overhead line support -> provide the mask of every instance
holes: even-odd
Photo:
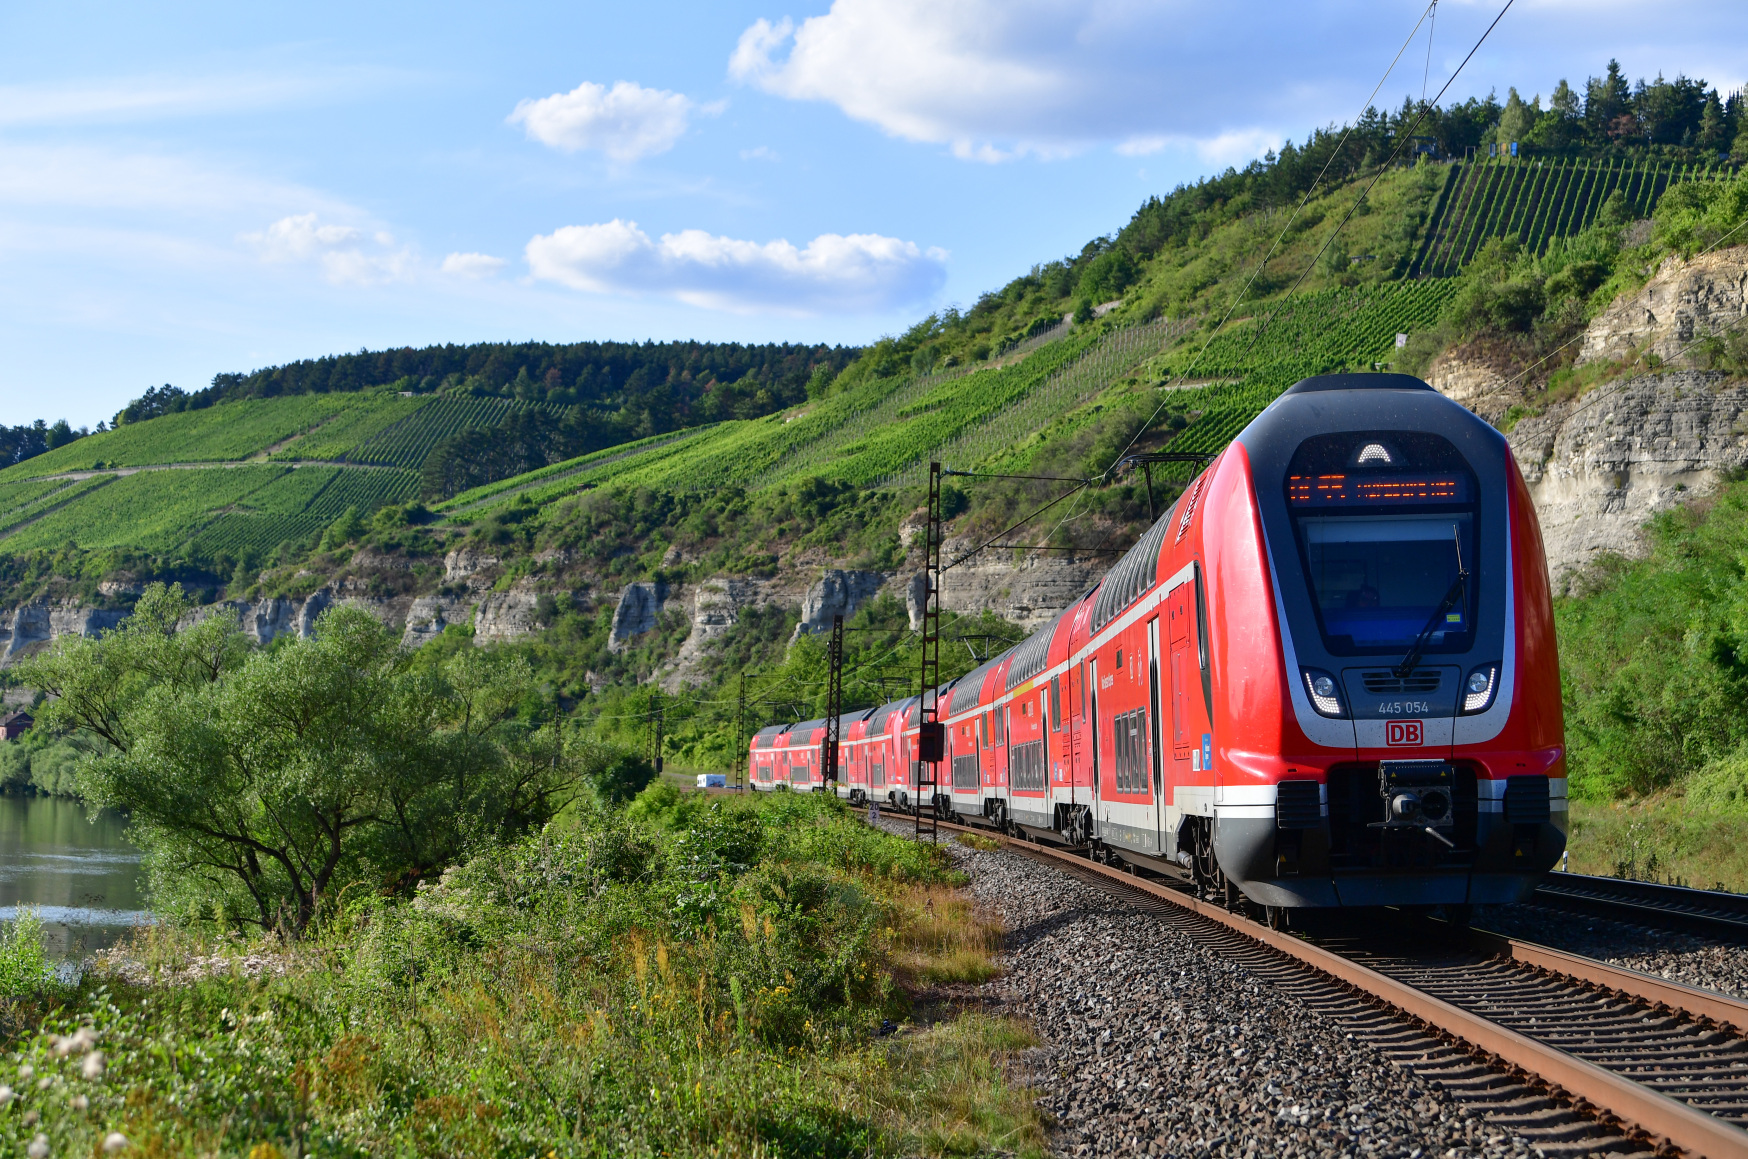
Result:
[[[938,772],[944,749],[944,726],[939,719],[939,665],[943,525],[942,468],[940,462],[930,462],[928,512],[925,546],[925,588],[920,626],[921,644],[919,710],[919,728],[914,765],[916,795],[914,836],[919,841],[923,834],[923,810],[926,802],[929,812],[929,834],[932,841],[938,843],[938,808],[935,798],[939,783]]]

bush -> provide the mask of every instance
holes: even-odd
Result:
[[[42,922],[35,912],[27,907],[19,907],[15,921],[0,926],[0,997],[16,1000],[29,997],[40,991],[54,976],[48,966],[42,940]]]

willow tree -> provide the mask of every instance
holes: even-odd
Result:
[[[127,811],[133,840],[142,847],[159,904],[299,936],[335,896],[353,885],[389,891],[438,870],[479,846],[506,840],[549,820],[570,798],[588,754],[586,746],[555,724],[526,724],[516,714],[533,687],[525,661],[470,650],[437,667],[415,664],[392,632],[363,610],[338,606],[322,614],[311,637],[254,651],[231,617],[198,618],[179,588],[152,585],[119,630],[96,639],[64,638],[19,674],[51,694],[43,723],[87,737],[93,753],[81,771],[81,790],[91,803]]]

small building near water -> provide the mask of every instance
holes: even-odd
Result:
[[[15,740],[34,724],[34,718],[30,712],[20,709],[0,717],[0,734],[8,741]]]

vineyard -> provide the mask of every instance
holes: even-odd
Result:
[[[308,541],[351,508],[366,516],[383,505],[405,502],[417,496],[418,476],[405,470],[328,467],[306,467],[285,473],[224,514],[194,538],[190,545],[197,554],[238,556],[251,549],[264,555],[282,543]]]
[[[573,480],[568,485],[542,488],[540,494],[548,497],[566,493],[587,480],[572,478],[641,453],[697,436],[712,428],[707,426],[674,433],[658,435],[593,452],[469,490],[432,506],[438,513],[463,513],[485,505],[487,501],[511,498],[543,484],[555,484],[562,480]]]
[[[189,462],[216,462],[246,459],[313,427],[350,406],[357,396],[308,395],[222,404],[204,409],[172,414],[89,436],[1,471],[0,482],[91,468],[95,465],[140,466]]]
[[[412,471],[318,466],[295,468],[272,465],[142,471],[121,477],[105,473],[80,481],[39,481],[34,499],[24,483],[0,486],[0,501],[8,507],[0,516],[0,540],[9,552],[58,547],[71,542],[88,549],[127,548],[167,553],[187,549],[206,556],[253,548],[265,553],[285,542],[306,541],[349,509],[368,515],[382,505],[407,501],[417,494],[418,476]]]
[[[537,404],[489,399],[432,397],[336,457],[346,461],[418,470],[436,446],[445,439],[470,429],[491,428],[503,423],[519,410],[530,409]],[[539,409],[556,414],[563,409],[538,403]]]
[[[1035,388],[930,451],[928,456],[961,469],[978,466],[1029,442],[1147,363],[1193,327],[1193,321],[1164,319],[1114,331],[1081,358],[1051,375]],[[927,460],[922,458],[881,481],[895,486],[926,482]]]
[[[1252,379],[1281,389],[1306,376],[1345,370],[1368,370],[1392,353],[1396,333],[1411,334],[1431,327],[1459,286],[1449,279],[1411,282],[1383,283],[1297,295],[1228,325],[1208,343],[1200,337],[1180,346],[1153,365],[1160,374],[1208,379]]]
[[[0,513],[0,537],[25,526],[51,512],[112,481],[114,476],[101,475],[83,480],[59,480],[37,481],[32,484],[14,484],[7,487],[7,494],[17,494],[18,499],[8,503],[6,511]],[[34,497],[25,498],[33,490]]]
[[[1564,159],[1538,160],[1497,158],[1453,165],[1421,249],[1409,271],[1409,277],[1447,277],[1455,275],[1489,237],[1516,237],[1530,252],[1540,254],[1552,239],[1576,234],[1594,223],[1604,203],[1618,190],[1633,218],[1647,218],[1664,192],[1679,182],[1730,178],[1732,170],[1647,161]]]
[[[325,461],[342,459],[355,448],[436,399],[430,395],[407,397],[399,394],[378,392],[352,396],[357,401],[345,410],[286,446],[272,457],[284,460]]]
[[[168,553],[176,550],[224,508],[245,498],[281,474],[285,468],[266,466],[140,472],[113,480],[96,495],[88,494],[5,537],[5,548],[14,552],[76,544],[83,549],[129,548]]]

